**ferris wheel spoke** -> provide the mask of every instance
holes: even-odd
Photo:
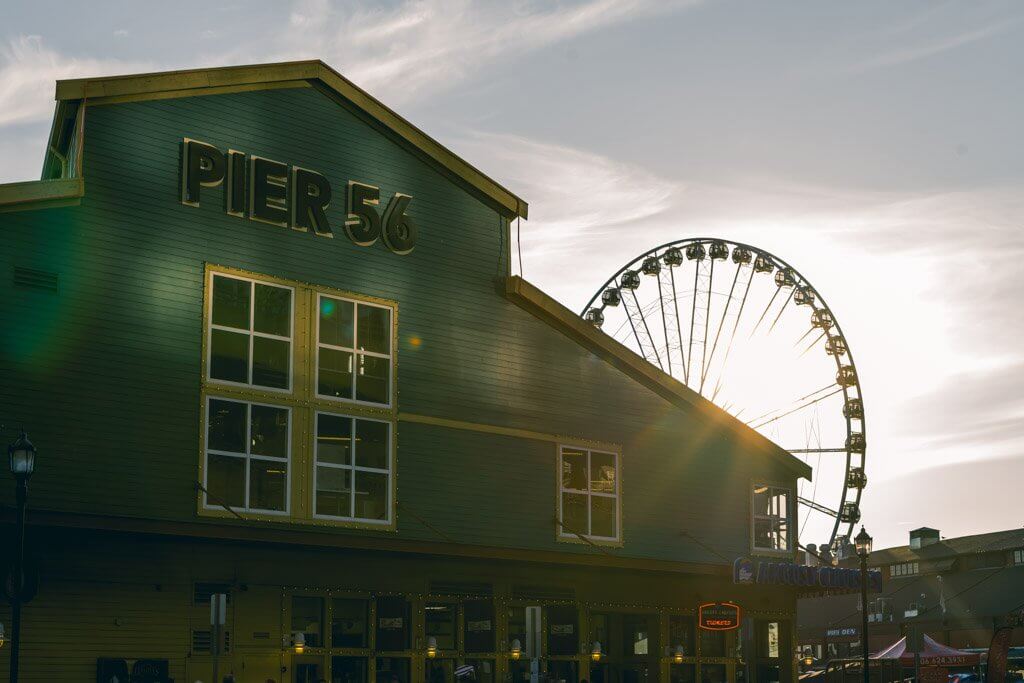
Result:
[[[816,448],[794,449],[790,449],[786,448],[787,451],[793,454],[831,453],[847,453],[848,449],[845,447],[840,448]]]
[[[812,326],[799,338],[792,344],[794,349],[818,328]]]
[[[684,374],[685,382],[689,387],[689,368],[692,363],[693,357],[694,327],[696,319],[697,295],[700,272],[700,262],[695,262],[694,282],[690,321],[690,325],[688,341],[688,347],[687,362],[684,368]]]
[[[649,360],[656,363],[660,369],[664,370],[659,354],[651,336],[647,322],[635,293],[635,290],[629,289],[630,297],[623,297],[623,303],[628,316],[631,327],[638,344],[641,354]],[[628,304],[631,298],[633,307]],[[647,353],[650,348],[650,354]]]
[[[771,333],[775,328],[784,311],[793,298],[796,289],[795,287],[791,289],[789,296],[783,304],[769,329],[767,334],[771,334]]]
[[[765,308],[751,332],[748,339],[752,339],[754,335],[757,331],[778,295],[782,288],[777,288]]]
[[[811,509],[837,518],[841,513],[813,500],[807,499],[802,497],[798,497],[798,503],[799,503]]]
[[[726,320],[740,274],[745,270],[741,267],[737,267],[726,301],[725,306],[716,333],[708,360],[708,364],[702,373],[701,380],[702,389],[705,381],[706,381],[707,371],[710,367],[713,361],[715,352]]]
[[[710,261],[708,281],[708,286],[706,294],[706,302],[704,310],[704,323],[703,336],[701,344],[702,349],[701,360],[700,379],[698,393],[702,395],[704,386],[706,371],[707,349],[707,343],[710,319],[711,301],[711,297],[714,285],[714,273],[715,259],[712,257]]]
[[[804,401],[816,396],[839,385],[833,382],[805,395],[795,399],[788,404],[782,407],[773,409],[761,414],[747,423],[749,425],[754,422],[758,422],[770,416],[779,411],[784,410],[790,405]]]
[[[657,277],[658,289],[658,293],[665,344],[665,352],[667,364],[667,373],[672,376],[672,361],[670,344],[668,332],[668,325],[666,317],[666,309],[660,272]]]
[[[678,299],[678,292],[675,281],[674,274],[675,267],[668,267],[669,272],[676,327],[679,352],[682,366],[685,369],[687,360],[683,350],[683,345],[681,329],[681,319],[679,314]]]
[[[717,379],[715,388],[710,399],[714,402],[722,387],[722,383],[725,375],[725,370],[728,366],[728,360],[736,338],[742,316],[751,288],[754,279],[753,276],[754,272],[752,268],[748,271],[746,285],[734,323],[732,331],[725,353],[722,365],[722,370]]]
[[[770,418],[756,424],[750,424],[751,428],[758,429],[766,425],[804,409],[811,407],[822,401],[843,391],[843,387],[837,387],[834,391],[798,406],[783,413]]]
[[[827,334],[827,332],[822,331],[820,335],[813,340],[799,355],[798,357],[803,357],[812,349],[817,345],[817,343],[824,339]]]

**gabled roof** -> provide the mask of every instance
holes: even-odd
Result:
[[[522,308],[553,327],[672,404],[687,410],[697,410],[703,418],[735,433],[753,449],[774,459],[798,477],[810,479],[813,470],[810,466],[662,370],[656,367],[611,337],[599,331],[567,308],[519,276],[510,276],[505,280],[505,292],[507,297]]]
[[[1024,529],[1012,529],[941,540],[914,550],[908,545],[893,547],[872,552],[869,562],[877,566],[895,562],[918,561],[924,560],[931,561],[963,555],[1012,550],[1024,548]]]
[[[62,80],[57,82],[58,119],[67,108],[59,104],[84,101],[88,104],[96,104],[205,95],[306,85],[311,85],[391,133],[452,178],[465,184],[492,204],[506,217],[527,217],[528,204],[455,154],[320,60],[201,69],[108,77]],[[55,124],[54,130],[59,131],[61,127]]]

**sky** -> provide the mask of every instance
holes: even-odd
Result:
[[[520,226],[523,275],[576,311],[628,258],[669,240],[708,235],[755,244],[793,264],[827,299],[857,360],[870,435],[863,517],[879,548],[906,543],[908,530],[927,524],[949,537],[1024,526],[1021,484],[1024,479],[1024,307],[1018,302],[1024,291],[1024,4],[1010,0],[981,3],[922,1],[745,2],[725,0],[423,1],[347,2],[311,0],[247,3],[12,0],[0,4],[0,183],[38,178],[52,111],[55,79],[315,58],[323,60],[530,203],[530,218]]]

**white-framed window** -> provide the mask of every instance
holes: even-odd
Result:
[[[1018,549],[1013,552],[1013,564],[1024,564],[1024,549]]]
[[[206,424],[204,482],[204,505],[209,508],[221,508],[226,505],[232,509],[271,514],[287,514],[290,506],[291,410],[287,407],[208,396],[206,406]]]
[[[917,575],[919,572],[919,562],[908,562],[906,563],[899,563],[890,565],[890,577],[900,577]]]
[[[559,477],[559,536],[563,538],[576,538],[584,536],[593,540],[616,541],[621,539],[620,473],[619,453],[561,445],[559,449],[558,469]]]
[[[293,288],[211,271],[208,284],[211,290],[211,301],[208,325],[208,379],[222,383],[241,386],[255,386],[275,391],[290,392],[292,384],[291,374],[293,349],[294,293]]]
[[[319,518],[386,524],[391,523],[392,470],[391,423],[386,421],[322,412],[316,414],[314,515]]]
[[[316,392],[319,397],[371,405],[390,406],[393,369],[392,340],[392,309],[386,306],[334,296],[317,294],[317,339]]]
[[[784,552],[790,550],[790,539],[791,489],[762,483],[755,483],[752,492],[752,548],[756,551]]]

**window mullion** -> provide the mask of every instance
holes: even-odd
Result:
[[[355,503],[356,495],[356,474],[355,470],[356,454],[356,422],[355,418],[350,418],[350,427],[351,441],[349,470],[350,482],[349,480],[350,500],[350,518],[356,519],[356,507]]]
[[[586,532],[588,536],[592,534],[592,507],[593,499],[592,494],[591,451],[587,450],[587,470],[586,474],[587,478],[587,492],[586,497],[587,519],[587,528]]]
[[[251,436],[252,404],[246,401],[246,430],[245,453],[245,468],[244,472],[245,480],[245,508],[250,509],[250,478]]]

